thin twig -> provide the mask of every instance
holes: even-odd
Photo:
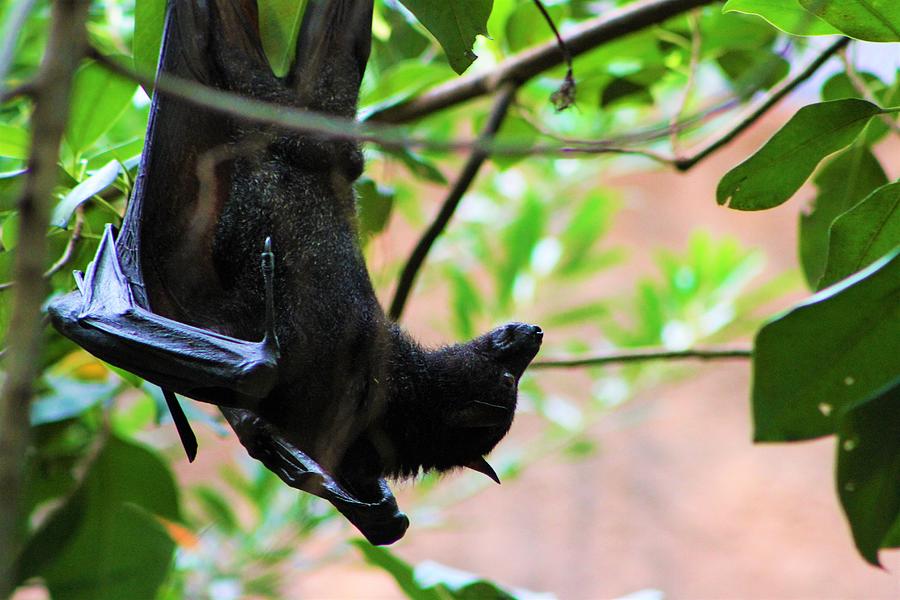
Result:
[[[574,104],[576,96],[576,86],[573,74],[573,66],[571,53],[566,43],[561,36],[551,16],[546,9],[541,0],[532,0],[544,18],[556,39],[560,51],[567,68],[563,83],[551,96],[551,101],[558,112],[562,111],[570,107]]]
[[[0,92],[0,105],[1,105],[18,97],[33,96],[36,90],[34,82],[30,81],[27,81],[19,85]]]
[[[407,101],[373,113],[368,120],[386,123],[405,123],[483,95],[492,94],[505,82],[516,81],[521,84],[563,62],[556,40],[528,49],[507,59],[488,72],[460,77]],[[603,44],[659,23],[697,7],[712,4],[714,0],[640,0],[573,27],[563,38],[573,57],[594,49]]]
[[[85,223],[84,210],[83,206],[78,206],[76,210],[76,217],[71,234],[63,253],[56,262],[47,269],[44,273],[44,278],[48,279],[65,267],[73,257],[78,244],[82,238],[83,229]]]
[[[744,117],[723,135],[708,142],[691,156],[674,160],[673,164],[679,171],[686,171],[731,141],[757,121],[786,96],[813,75],[829,59],[838,51],[846,46],[849,42],[850,38],[842,38],[828,47],[802,71],[773,90],[764,98]]]
[[[84,223],[84,217],[83,206],[78,206],[76,210],[76,219],[73,228],[66,246],[62,254],[57,261],[46,270],[43,274],[44,279],[48,279],[60,271],[71,260],[74,255],[77,245],[82,238]],[[15,285],[15,281],[0,283],[0,292],[13,288]]]
[[[656,360],[711,360],[748,359],[753,357],[752,349],[713,349],[703,350],[695,349],[680,351],[652,350],[643,350],[588,357],[549,359],[533,362],[529,368],[545,369],[552,368],[572,368]]]
[[[18,204],[20,220],[20,245],[15,257],[14,278],[19,282],[12,300],[12,312],[8,332],[10,343],[5,380],[0,395],[0,507],[0,597],[5,598],[11,594],[13,586],[13,567],[19,544],[19,510],[23,496],[23,466],[29,438],[29,413],[34,381],[39,372],[41,345],[41,306],[45,298],[46,284],[42,276],[47,243],[46,232],[49,225],[50,201],[57,176],[58,153],[69,110],[69,98],[73,76],[86,46],[86,23],[90,0],[66,0],[51,3],[52,16],[49,36],[38,77],[38,89],[31,121],[33,134],[27,178]]]
[[[698,10],[694,9],[689,15],[689,20],[691,31],[691,51],[688,69],[688,78],[683,90],[681,99],[676,110],[671,117],[669,126],[672,155],[677,159],[680,155],[678,137],[681,130],[678,126],[686,110],[693,88],[699,63],[702,38],[700,32]]]
[[[422,236],[404,266],[388,313],[391,319],[398,320],[401,316],[417,275],[435,241],[443,232],[453,215],[463,196],[474,180],[480,168],[490,154],[484,150],[476,148],[472,152],[462,171],[445,199],[437,216]],[[482,139],[492,138],[499,129],[515,96],[518,86],[510,82],[499,91],[487,123],[481,135]]]
[[[842,49],[839,54],[849,80],[854,89],[865,99],[879,106],[880,102],[876,99],[867,85],[856,69],[852,61],[850,60],[846,49]],[[888,126],[894,133],[900,134],[900,125],[895,121],[893,116],[889,114],[878,115]]]

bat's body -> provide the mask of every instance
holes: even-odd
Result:
[[[219,405],[247,450],[290,485],[327,498],[374,543],[393,543],[408,526],[383,477],[415,475],[421,470],[469,466],[492,474],[483,458],[510,428],[516,401],[516,382],[540,346],[540,328],[521,324],[506,325],[468,343],[427,352],[386,319],[374,293],[357,241],[352,183],[362,171],[362,157],[355,144],[275,131],[216,115],[171,98],[155,94],[144,156],[134,194],[117,240],[109,229],[78,290],[50,306],[55,326],[96,355],[165,388],[181,436],[190,447],[192,434],[171,392]],[[352,117],[369,49],[371,0],[310,0],[301,29],[296,64],[283,80],[273,76],[260,46],[254,0],[171,0],[159,71],[275,103]]]

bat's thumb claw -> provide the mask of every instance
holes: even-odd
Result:
[[[273,252],[272,251],[272,244],[271,237],[267,236],[264,243],[264,252],[269,253]]]

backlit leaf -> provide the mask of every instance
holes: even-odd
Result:
[[[491,12],[492,0],[455,0],[446,2],[439,0],[401,0],[402,4],[408,8],[416,17],[437,39],[443,48],[453,69],[458,73],[463,73],[477,57],[472,50],[476,35],[488,36],[487,21]]]
[[[756,15],[764,19],[771,24],[781,30],[794,35],[809,36],[839,34],[838,30],[805,9],[795,0],[730,0],[723,6],[723,12],[737,12]]]
[[[900,3],[895,0],[799,0],[802,6],[850,37],[873,42],[900,42]]]

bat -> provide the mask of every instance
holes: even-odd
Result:
[[[96,356],[160,386],[190,460],[198,445],[175,394],[217,405],[247,451],[290,486],[329,500],[372,544],[390,544],[403,536],[410,522],[400,510],[385,478],[413,477],[424,471],[469,467],[500,481],[484,457],[507,434],[514,416],[519,378],[541,347],[541,328],[523,323],[506,324],[467,342],[436,349],[425,349],[386,317],[376,298],[358,242],[353,184],[364,169],[357,144],[310,134],[299,135],[208,111],[157,92],[152,99],[147,138],[134,190],[119,232],[107,225],[92,264],[75,276],[76,290],[50,303],[51,321],[59,331]],[[310,0],[302,20],[295,62],[284,77],[275,77],[261,47],[256,0],[169,0],[158,72],[276,104],[345,117],[355,117],[358,92],[371,45],[372,0]]]

